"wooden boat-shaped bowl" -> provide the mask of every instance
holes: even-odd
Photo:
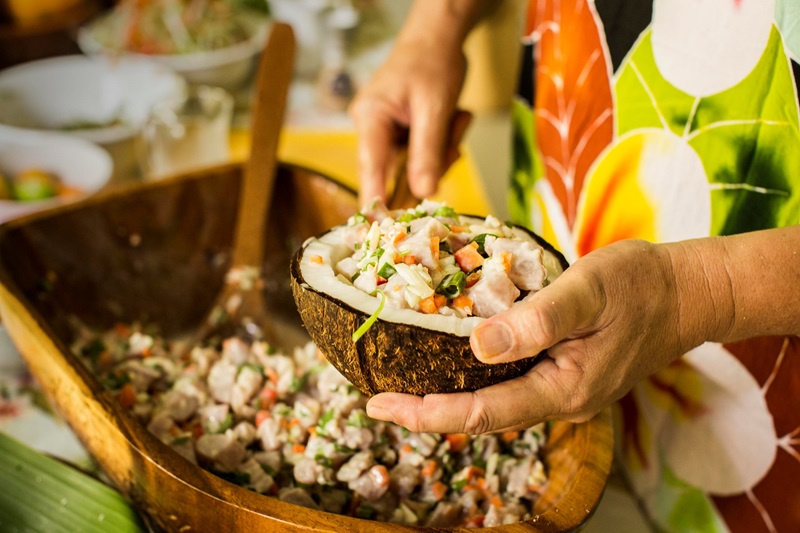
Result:
[[[414,528],[335,515],[303,508],[238,487],[188,462],[158,440],[122,408],[71,352],[71,315],[94,327],[109,327],[120,321],[156,323],[167,336],[191,331],[207,313],[221,287],[226,272],[236,213],[241,166],[229,165],[90,198],[82,202],[22,218],[0,226],[0,314],[5,325],[43,389],[111,480],[141,510],[165,531],[329,531],[333,532],[420,531]],[[552,427],[546,460],[551,480],[535,506],[532,520],[496,528],[501,531],[561,531],[574,529],[587,520],[598,503],[611,466],[612,433],[609,415],[606,411],[589,422],[577,425],[558,421]],[[266,295],[272,313],[300,324],[289,287],[288,266],[291,255],[306,238],[342,222],[358,208],[354,192],[310,170],[284,165],[280,169],[270,224]]]

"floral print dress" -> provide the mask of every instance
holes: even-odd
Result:
[[[630,237],[663,242],[798,224],[800,220],[800,119],[796,78],[800,76],[800,0],[530,0],[525,35],[531,56],[533,98],[515,103],[514,159],[510,206],[515,222],[526,224],[560,248],[571,261],[612,242]],[[618,458],[653,523],[663,530],[685,532],[800,532],[800,341],[799,337],[757,338],[732,344],[706,343],[641,383],[614,407],[618,423]]]

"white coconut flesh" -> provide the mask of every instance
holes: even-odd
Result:
[[[371,295],[345,281],[336,273],[336,265],[343,259],[353,254],[353,249],[343,243],[342,234],[347,230],[347,226],[338,226],[318,238],[310,238],[304,243],[299,265],[300,273],[306,286],[318,292],[326,295],[370,316],[376,312],[382,301],[381,295]],[[428,314],[412,309],[394,307],[386,303],[377,317],[381,321],[409,325],[463,337],[468,337],[476,326],[486,319],[474,316],[462,317],[450,315]],[[562,273],[563,269],[559,259],[548,250],[544,248],[542,258],[547,274],[546,280],[549,284]],[[461,221],[473,226],[483,227],[481,232],[492,233],[491,228],[485,228],[483,219],[460,215]],[[514,238],[536,243],[529,233],[520,228],[513,227]],[[513,305],[520,305],[519,300]]]

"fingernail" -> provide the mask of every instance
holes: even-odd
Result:
[[[395,422],[390,412],[379,404],[375,404],[369,401],[366,408],[368,414],[371,418],[385,421],[390,422]]]
[[[496,358],[502,355],[511,349],[512,345],[512,336],[509,327],[503,322],[489,323],[477,327],[473,333],[473,350],[484,360]]]

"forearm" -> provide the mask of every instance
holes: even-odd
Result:
[[[800,226],[785,227],[724,237],[700,239],[664,245],[670,256],[680,303],[680,329],[690,345],[705,341],[729,342],[762,335],[800,334]]]
[[[413,5],[403,28],[398,38],[398,42],[411,42],[423,40],[435,40],[439,45],[460,50],[468,33],[494,3],[501,0],[417,0]]]

